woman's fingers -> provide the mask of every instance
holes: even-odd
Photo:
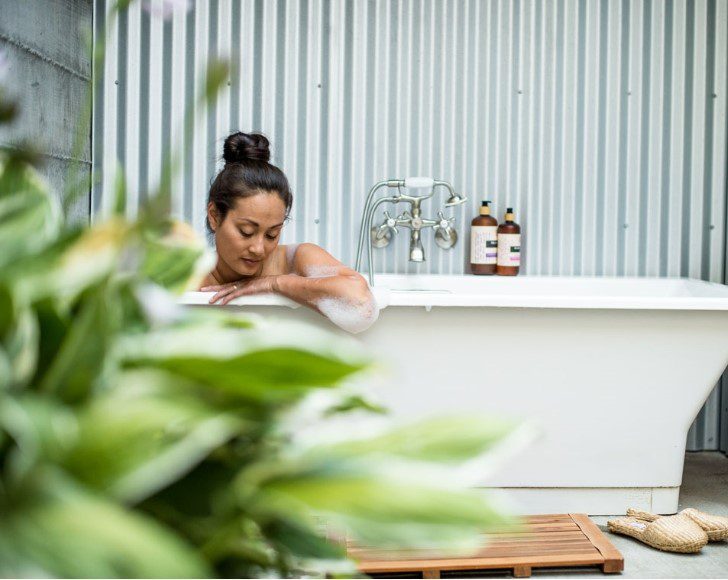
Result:
[[[210,300],[209,303],[214,303],[228,295],[236,291],[239,287],[235,284],[231,284],[229,285],[221,286],[219,291],[216,292]]]
[[[232,300],[244,294],[243,290],[242,289],[238,289],[228,294],[221,300],[220,305],[225,305],[231,301]]]
[[[241,296],[262,293],[274,292],[273,282],[276,277],[272,276],[266,276],[219,286],[208,286],[200,289],[203,291],[216,291],[208,303],[213,304],[220,301],[220,305],[224,305],[232,300]]]

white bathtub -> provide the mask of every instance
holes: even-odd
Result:
[[[527,419],[541,428],[541,437],[525,451],[510,459],[495,477],[478,482],[481,486],[507,489],[526,513],[586,512],[593,515],[625,513],[627,507],[638,507],[661,513],[674,513],[678,508],[687,430],[728,363],[728,287],[695,280],[663,279],[532,277],[414,276],[377,275],[375,293],[382,309],[379,320],[359,337],[391,371],[375,388],[395,415],[408,418],[437,413],[476,412]],[[236,307],[264,314],[295,316],[332,328],[330,323],[315,313],[274,295],[235,300]],[[187,293],[182,300],[188,304],[205,304],[210,294]]]

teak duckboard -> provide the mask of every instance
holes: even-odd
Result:
[[[516,532],[491,532],[484,534],[484,546],[474,554],[465,558],[450,558],[420,550],[398,550],[372,549],[347,543],[348,555],[358,562],[359,570],[370,575],[394,575],[406,573],[421,573],[423,578],[440,578],[441,574],[453,577],[459,572],[482,570],[502,570],[512,572],[515,577],[529,577],[533,568],[598,567],[605,573],[616,573],[624,570],[624,561],[621,554],[590,519],[584,514],[554,514],[527,517],[525,527]]]

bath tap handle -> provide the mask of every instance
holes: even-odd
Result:
[[[438,213],[438,221],[439,219],[438,227],[444,229],[449,229],[453,225],[455,221],[455,217],[446,218],[441,209]]]
[[[384,211],[385,220],[381,227],[383,228],[387,228],[391,229],[394,233],[398,233],[397,224],[397,219],[391,217],[388,211]]]
[[[434,179],[429,177],[409,177],[404,179],[404,187],[409,188],[432,188],[434,185]]]

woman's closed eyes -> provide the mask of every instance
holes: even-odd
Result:
[[[280,231],[279,231],[275,233],[268,233],[265,237],[271,241],[277,239],[279,235]],[[239,230],[241,235],[245,238],[250,238],[254,236],[256,234],[253,232],[247,232],[243,230]]]

